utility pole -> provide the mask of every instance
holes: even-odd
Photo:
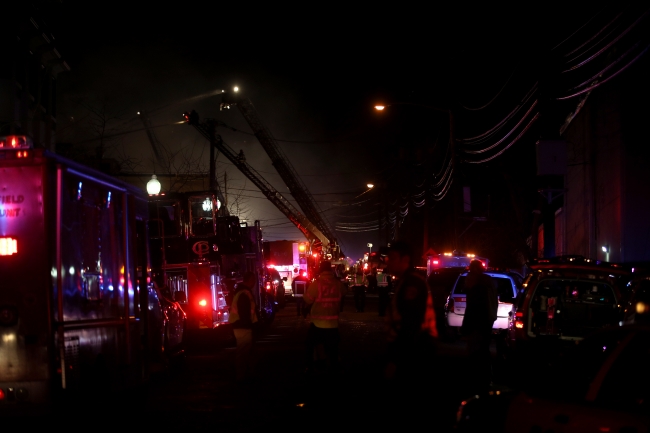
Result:
[[[547,53],[542,58],[539,94],[540,114],[541,119],[540,130],[540,138],[537,144],[537,174],[540,185],[538,192],[546,198],[546,202],[541,210],[541,218],[543,226],[543,241],[544,257],[552,257],[556,256],[555,233],[555,211],[563,205],[556,200],[564,195],[564,176],[566,172],[566,146],[560,136],[560,128],[561,122],[558,122],[554,92],[557,75],[556,63],[552,53]],[[532,236],[537,236],[537,228],[534,226]]]

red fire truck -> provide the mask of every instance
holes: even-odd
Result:
[[[154,366],[182,350],[185,315],[181,307],[150,284],[146,194],[130,185],[44,150],[31,148],[28,137],[0,137],[0,361],[0,410],[10,410],[35,404],[52,402],[66,395],[126,387],[146,380]]]
[[[261,284],[263,280],[262,237],[259,222],[252,226],[240,221],[237,216],[229,215],[220,205],[217,191],[195,191],[153,196],[149,200],[151,259],[153,272],[163,276],[175,301],[180,303],[187,315],[187,329],[211,329],[229,323],[230,295],[247,270],[258,275],[257,281]],[[265,304],[264,291],[255,286],[256,305],[263,309]]]

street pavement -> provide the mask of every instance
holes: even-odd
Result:
[[[339,371],[335,374],[305,374],[305,342],[310,320],[297,315],[295,303],[289,302],[279,311],[271,325],[255,340],[253,352],[255,367],[251,380],[245,384],[236,384],[234,365],[234,340],[228,327],[188,332],[187,349],[182,365],[156,375],[142,388],[116,394],[109,393],[83,397],[77,402],[65,402],[41,416],[14,416],[2,419],[5,426],[24,427],[34,423],[65,426],[68,431],[83,431],[100,426],[107,431],[112,429],[178,431],[211,429],[220,432],[265,432],[270,431],[305,432],[362,430],[367,431],[408,430],[440,432],[451,431],[459,403],[470,395],[467,371],[465,342],[460,339],[439,342],[436,359],[431,367],[435,377],[432,382],[419,381],[407,389],[397,387],[383,378],[385,364],[386,330],[384,318],[378,316],[376,296],[368,295],[365,312],[355,312],[352,295],[348,297],[340,317],[340,354]],[[508,378],[497,369],[496,379]]]
[[[434,383],[413,387],[406,392],[392,387],[383,377],[386,335],[384,318],[378,316],[376,296],[368,295],[365,312],[355,312],[352,297],[347,298],[340,320],[340,369],[336,375],[305,374],[305,340],[310,320],[297,315],[295,304],[289,301],[279,312],[270,327],[254,343],[255,368],[251,382],[237,386],[234,380],[234,349],[222,329],[218,340],[214,331],[203,337],[192,336],[183,370],[156,379],[150,384],[146,394],[146,408],[140,412],[140,421],[151,425],[204,428],[217,425],[220,431],[260,431],[280,429],[284,431],[329,431],[355,427],[381,431],[389,426],[422,428],[426,431],[451,431],[456,410],[463,398],[468,397],[468,384],[464,382],[465,346],[462,340],[439,343]]]

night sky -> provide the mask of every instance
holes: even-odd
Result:
[[[108,120],[105,156],[124,161],[122,169],[145,174],[154,171],[152,150],[136,112],[146,110],[157,138],[167,151],[207,171],[209,147],[195,129],[179,123],[183,111],[195,109],[202,118],[214,117],[231,127],[217,130],[233,150],[243,149],[249,163],[280,192],[289,193],[238,110],[219,111],[220,92],[238,85],[254,104],[260,117],[310,191],[339,238],[343,251],[356,260],[367,250],[366,243],[385,244],[381,231],[374,229],[383,205],[419,184],[418,177],[438,172],[443,165],[449,127],[445,113],[413,105],[394,105],[380,115],[371,108],[376,102],[399,102],[455,109],[456,137],[470,137],[489,128],[510,112],[539,78],[544,54],[588,23],[597,12],[607,15],[617,11],[574,8],[532,10],[528,4],[517,7],[470,6],[456,1],[453,6],[374,5],[354,8],[350,4],[266,5],[197,2],[159,3],[145,8],[132,2],[109,2],[99,10],[94,2],[64,1],[36,3],[31,12],[43,19],[56,39],[55,45],[72,70],[59,76],[58,99],[58,140],[91,151],[97,146],[89,112],[103,112]],[[487,201],[497,202],[509,194],[499,179],[514,178],[534,202],[534,145],[540,131],[531,131],[509,150],[487,164],[457,164],[455,185],[475,185],[477,215],[488,210]],[[221,183],[227,173],[229,197],[242,196],[245,218],[262,222],[266,240],[303,238],[297,229],[221,155],[216,166]],[[451,208],[443,202],[459,199],[450,195],[439,202],[429,199],[429,212],[436,214],[435,221],[444,221]],[[365,194],[367,181],[382,186]],[[452,248],[443,236],[435,248]],[[434,229],[451,231],[439,222]]]

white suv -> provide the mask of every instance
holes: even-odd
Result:
[[[521,286],[522,279],[518,274],[507,272],[502,272],[486,271],[484,274],[489,276],[496,282],[499,298],[497,318],[493,326],[494,332],[504,331],[508,329],[509,314],[513,308],[513,304],[518,294],[519,289]],[[466,302],[465,280],[468,274],[467,272],[463,272],[458,278],[447,300],[445,307],[445,311],[447,326],[452,329],[459,330],[462,324],[465,312]]]

